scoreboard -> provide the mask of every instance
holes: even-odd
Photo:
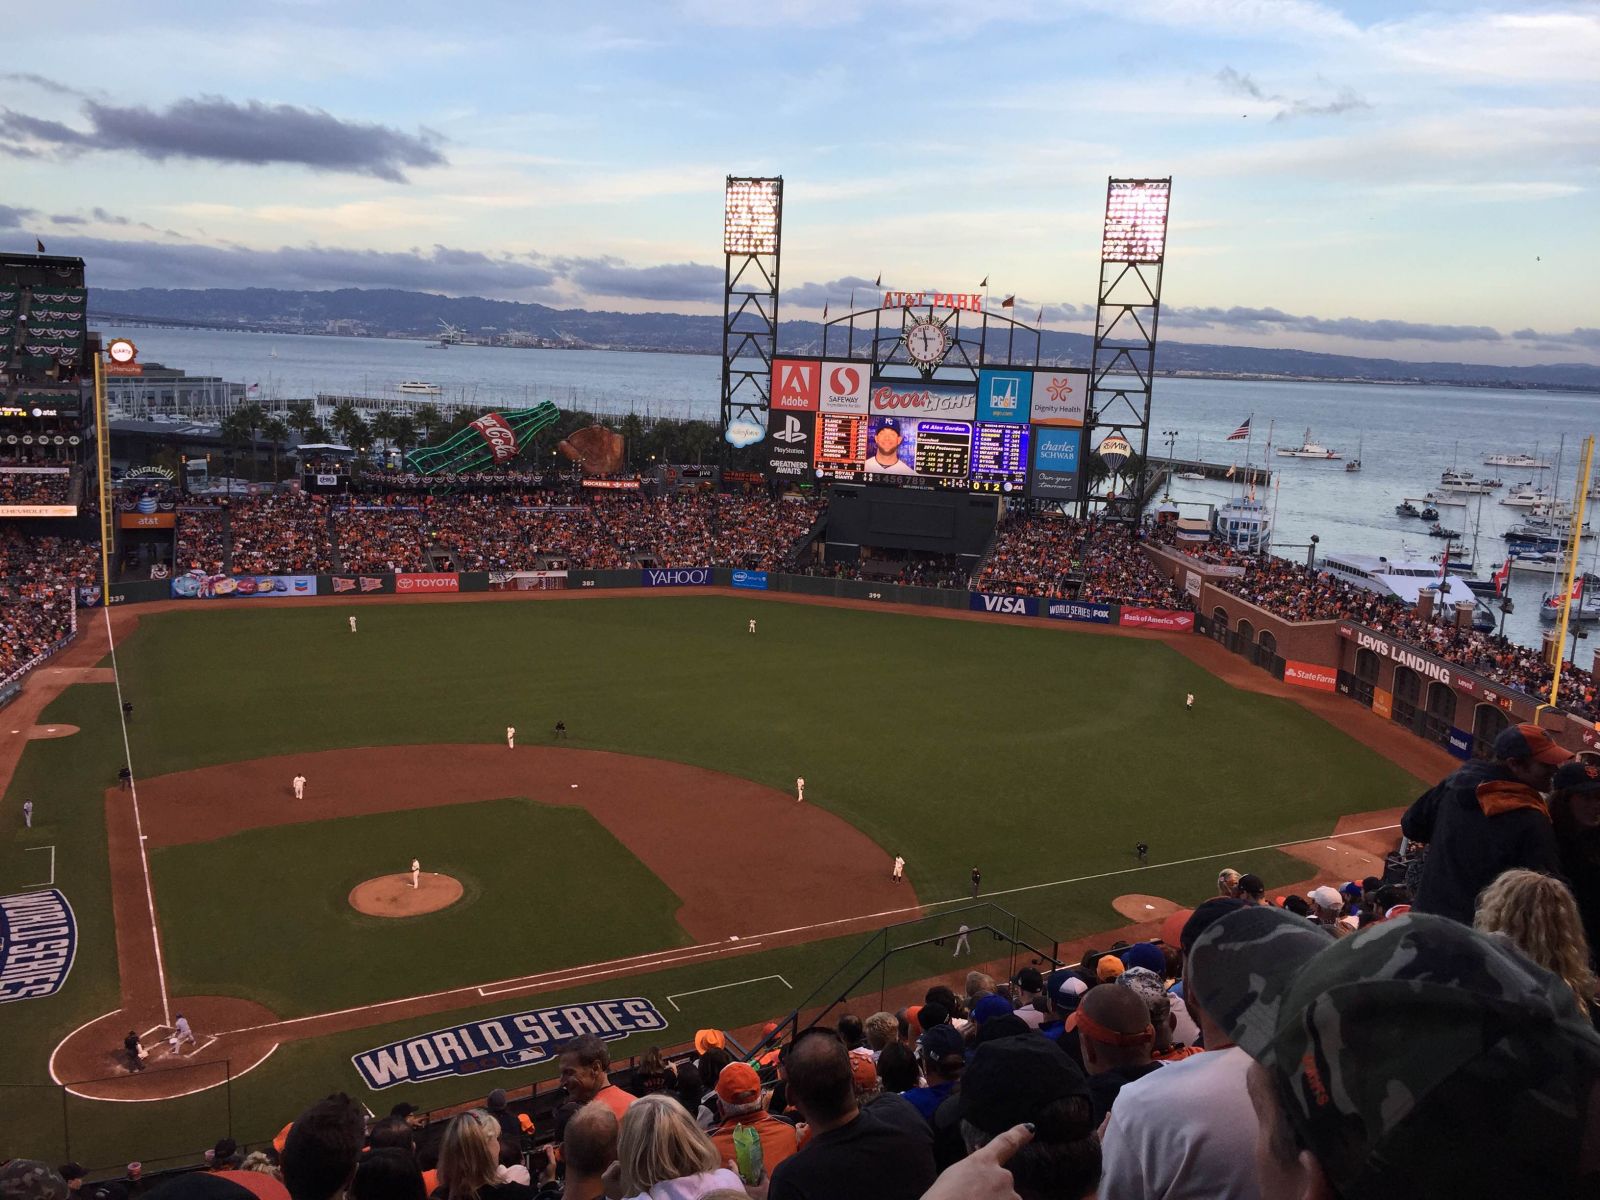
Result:
[[[975,436],[972,443],[969,473],[972,491],[1009,493],[1023,490],[1028,474],[1030,429],[1025,425],[983,423],[975,426]]]

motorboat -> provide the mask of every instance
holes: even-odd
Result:
[[[1423,588],[1436,588],[1445,599],[1452,601],[1470,599],[1474,594],[1468,580],[1440,569],[1439,564],[1412,559],[1391,560],[1384,556],[1360,554],[1329,554],[1317,561],[1319,568],[1344,581],[1364,589],[1414,604]]]
[[[1487,456],[1483,461],[1485,466],[1506,467],[1527,470],[1548,470],[1550,464],[1540,461],[1534,456],[1523,453],[1516,454],[1496,454]]]
[[[443,390],[440,385],[422,381],[407,381],[399,383],[396,390],[400,393],[410,395],[422,395],[435,396],[442,395]]]
[[[1514,485],[1506,496],[1500,498],[1498,503],[1503,506],[1530,509],[1549,503],[1553,498],[1549,489],[1535,486],[1532,480]]]
[[[1441,476],[1439,489],[1447,493],[1466,494],[1481,494],[1498,490],[1503,484],[1499,479],[1478,479],[1472,472],[1447,470]]]
[[[1272,522],[1270,512],[1265,502],[1250,496],[1241,496],[1217,508],[1213,525],[1213,540],[1234,549],[1252,553],[1262,551],[1269,543]]]
[[[1356,456],[1347,462],[1344,469],[1348,473],[1357,473],[1361,471],[1362,467],[1361,456],[1364,439],[1364,435],[1358,439],[1358,448]]]
[[[1600,621],[1600,577],[1585,573],[1574,585],[1574,597],[1568,617],[1569,621],[1583,623]],[[1549,623],[1559,620],[1565,596],[1563,592],[1555,591],[1544,594],[1540,609],[1540,621]]]
[[[1521,553],[1514,553],[1510,558],[1512,570],[1518,572],[1553,575],[1563,572],[1566,566],[1566,555],[1555,550],[1543,551],[1530,549]]]
[[[1324,460],[1338,460],[1342,457],[1332,450],[1311,440],[1311,431],[1309,427],[1305,431],[1301,447],[1295,448],[1280,448],[1276,451],[1277,455],[1283,457]]]
[[[1428,535],[1435,538],[1455,540],[1461,536],[1461,531],[1447,529],[1436,520],[1428,529]]]
[[[1203,473],[1195,471],[1186,471],[1177,473],[1176,478],[1181,480],[1196,481],[1202,481],[1207,478]]]
[[[1437,508],[1430,505],[1421,510],[1417,515],[1423,520],[1434,522],[1439,522],[1440,514]]]
[[[1438,564],[1444,564],[1447,571],[1468,575],[1475,571],[1475,566],[1466,547],[1456,542],[1450,542],[1443,552],[1429,556],[1429,561]]]
[[[1412,518],[1419,517],[1420,513],[1417,507],[1408,500],[1404,500],[1401,504],[1395,506],[1395,512],[1397,516]],[[1437,513],[1435,513],[1435,519],[1437,519]]]

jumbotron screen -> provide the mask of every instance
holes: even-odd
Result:
[[[981,370],[976,384],[868,377],[866,364],[791,358],[774,360],[768,431],[769,470],[776,476],[1000,494],[1029,494],[1051,499],[1075,498],[1078,490],[1078,456],[1065,451],[1081,443],[1087,385],[1087,372],[1007,368]],[[1050,466],[1038,488],[1033,470],[1040,444],[1051,447]]]

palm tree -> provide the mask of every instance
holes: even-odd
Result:
[[[251,477],[259,477],[259,455],[257,447],[257,433],[267,419],[265,411],[260,403],[252,401],[238,406],[231,415],[236,419],[240,427],[247,432],[247,438],[251,447]]]
[[[329,425],[345,444],[354,447],[358,431],[365,432],[365,423],[352,401],[345,399],[336,403],[329,420]]]
[[[314,403],[309,400],[295,400],[288,404],[286,412],[287,424],[301,435],[302,439],[308,438],[311,431],[318,426]]]
[[[421,440],[425,442],[431,441],[435,430],[443,423],[443,419],[437,407],[430,403],[420,405],[415,409],[412,417],[416,430],[420,431]]]
[[[273,417],[266,420],[262,427],[262,432],[271,442],[273,483],[277,483],[280,478],[280,451],[282,443],[288,440],[291,431],[288,425],[281,419]]]
[[[385,411],[380,411],[374,415],[370,423],[369,428],[371,436],[384,442],[386,448],[392,442],[396,425],[396,419],[392,413]]]
[[[404,467],[406,454],[419,443],[417,422],[410,415],[402,415],[394,419],[393,432],[391,436],[393,445],[400,453],[402,469]]]

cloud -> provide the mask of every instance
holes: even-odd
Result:
[[[1244,329],[1257,332],[1301,332],[1376,342],[1417,341],[1448,343],[1502,341],[1503,334],[1489,326],[1433,324],[1390,319],[1332,318],[1293,315],[1271,307],[1261,308],[1236,306],[1224,309],[1219,307],[1173,307],[1162,310],[1162,321],[1164,326]]]
[[[47,153],[66,158],[93,151],[128,151],[158,162],[179,158],[254,165],[298,164],[315,170],[365,175],[399,183],[408,182],[402,168],[434,167],[447,161],[438,147],[440,136],[425,129],[415,136],[385,125],[341,120],[320,109],[251,101],[241,105],[217,95],[180,100],[159,112],[143,106],[118,106],[90,99],[81,106],[90,127],[84,130],[8,108],[0,109],[0,152],[17,157],[37,157]]]
[[[1341,87],[1331,101],[1318,103],[1306,98],[1292,98],[1278,93],[1269,93],[1249,75],[1226,65],[1215,77],[1225,91],[1263,102],[1281,106],[1271,119],[1277,123],[1300,117],[1331,116],[1371,108],[1370,104],[1350,87]]]
[[[722,297],[724,271],[713,266],[690,263],[640,267],[630,266],[615,258],[560,260],[559,265],[566,268],[567,278],[584,292],[596,295],[617,296],[660,301],[711,301]]]
[[[0,83],[22,83],[54,94],[85,98],[90,94],[82,90],[34,73],[22,72],[0,73]]]
[[[50,217],[50,222],[55,225],[65,225],[78,226],[88,224],[88,220],[84,217],[68,214],[58,214]]]
[[[0,229],[22,228],[23,220],[35,216],[37,211],[31,208],[16,207],[0,204]]]
[[[133,223],[128,217],[112,215],[102,207],[96,206],[92,211],[94,219],[103,224],[126,226]]]
[[[859,276],[846,276],[827,282],[809,282],[785,289],[780,294],[781,303],[806,308],[820,308],[825,304],[837,304],[843,312],[848,305],[852,292],[856,295],[857,306],[877,303],[880,293],[873,281]]]
[[[1533,343],[1543,349],[1579,349],[1600,350],[1600,328],[1577,327],[1567,333],[1551,333],[1536,331],[1530,328],[1515,331],[1509,336],[1514,340]]]
[[[1281,99],[1281,97],[1270,96],[1247,74],[1239,72],[1230,66],[1226,66],[1215,75],[1219,83],[1228,91],[1260,100]]]

